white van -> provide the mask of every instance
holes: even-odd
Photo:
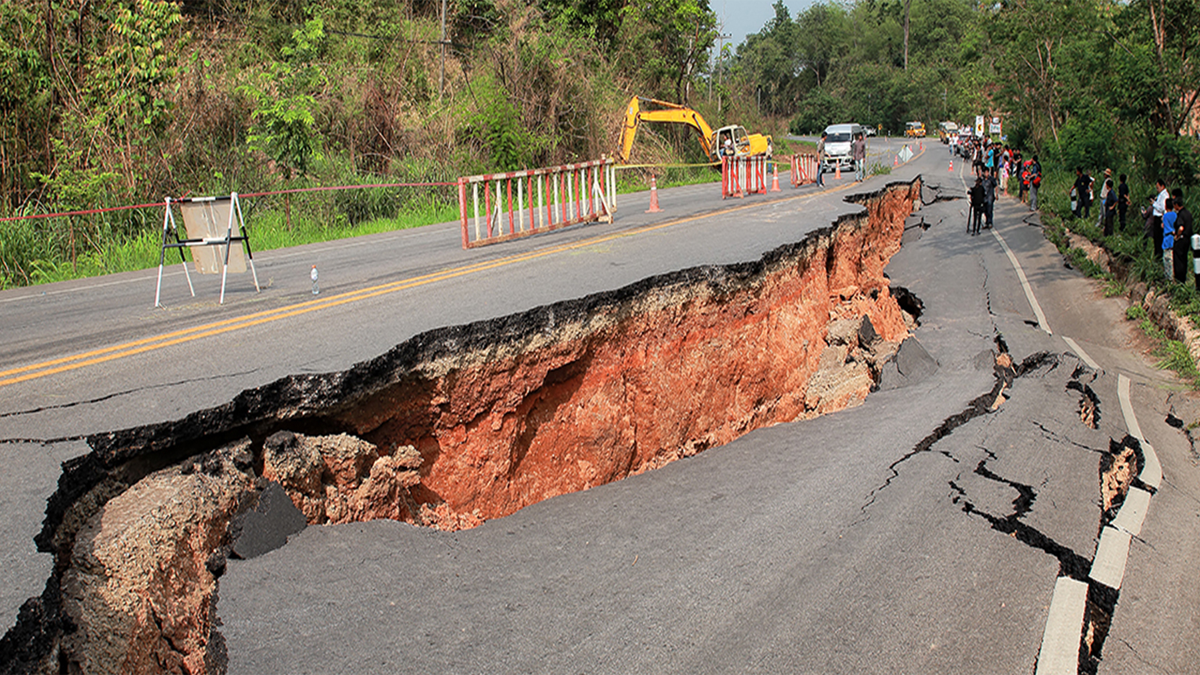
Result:
[[[852,153],[852,141],[854,137],[864,133],[862,126],[855,123],[829,125],[825,130],[826,135],[824,165],[831,168],[841,165],[853,169],[854,165]]]

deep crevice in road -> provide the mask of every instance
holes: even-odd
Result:
[[[922,439],[912,449],[888,466],[889,475],[882,484],[873,489],[860,509],[864,516],[875,503],[880,493],[888,488],[899,475],[901,466],[915,456],[931,450],[936,443],[975,418],[993,411],[1004,402],[1006,393],[1017,377],[1043,366],[1057,367],[1057,360],[1054,355],[1044,352],[1027,357],[1019,366],[1014,367],[1007,345],[1001,335],[997,334],[994,339],[997,349],[993,370],[995,381],[992,389],[972,400],[964,410],[945,419],[929,434]],[[955,463],[959,460],[946,451],[943,455]]]
[[[900,303],[920,309],[920,300],[900,288],[894,298],[882,268],[897,250],[920,183],[896,183],[875,194],[851,198],[866,209],[750,263],[696,268],[648,279],[627,287],[502,318],[422,333],[380,357],[339,373],[292,376],[239,395],[231,402],[172,422],[89,436],[90,454],[67,461],[37,545],[55,556],[55,580],[0,644],[0,655],[19,654],[87,671],[119,663],[124,672],[153,672],[157,668],[202,671],[220,640],[212,620],[217,577],[224,568],[222,556],[239,554],[230,523],[258,509],[271,478],[285,490],[302,524],[392,518],[443,529],[470,527],[546,498],[610,482],[728,442],[757,427],[819,415],[860,403],[888,371],[890,386],[902,386],[907,376],[894,359],[916,316],[905,317]]]

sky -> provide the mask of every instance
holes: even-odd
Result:
[[[746,35],[761,31],[767,22],[774,17],[773,5],[776,0],[710,0],[710,7],[717,13],[718,21],[723,22],[723,33],[731,36],[730,40],[735,47],[745,41]],[[784,4],[789,10],[790,16],[794,19],[799,11],[813,4],[813,0],[784,0]]]

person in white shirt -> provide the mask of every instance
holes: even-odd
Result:
[[[1102,228],[1104,224],[1104,220],[1105,214],[1103,206],[1107,197],[1108,192],[1110,188],[1111,168],[1106,168],[1103,173],[1102,186],[1100,193],[1099,198],[1095,203],[1101,205],[1097,210],[1098,215],[1096,224],[1098,228]]]
[[[1154,251],[1156,255],[1161,255],[1163,234],[1162,225],[1162,217],[1166,210],[1166,201],[1170,196],[1164,179],[1159,178],[1156,182],[1158,193],[1155,198],[1146,221],[1145,226],[1149,232],[1154,243]]]

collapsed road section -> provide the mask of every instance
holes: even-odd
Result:
[[[484,322],[433,330],[344,372],[289,377],[241,394],[227,404],[174,421],[88,437],[92,452],[66,464],[36,543],[55,556],[55,570],[42,596],[28,601],[0,648],[4,672],[221,672],[224,646],[216,629],[216,587],[228,555],[252,555],[256,547],[237,541],[281,487],[304,525],[388,518],[440,529],[469,528],[550,497],[621,479],[722,444],[762,426],[812,417],[860,403],[873,388],[892,385],[933,365],[908,333],[916,318],[902,310],[882,270],[899,246],[921,184],[916,180],[853,199],[865,208],[751,263],[690,269],[647,279],[624,288]]]

